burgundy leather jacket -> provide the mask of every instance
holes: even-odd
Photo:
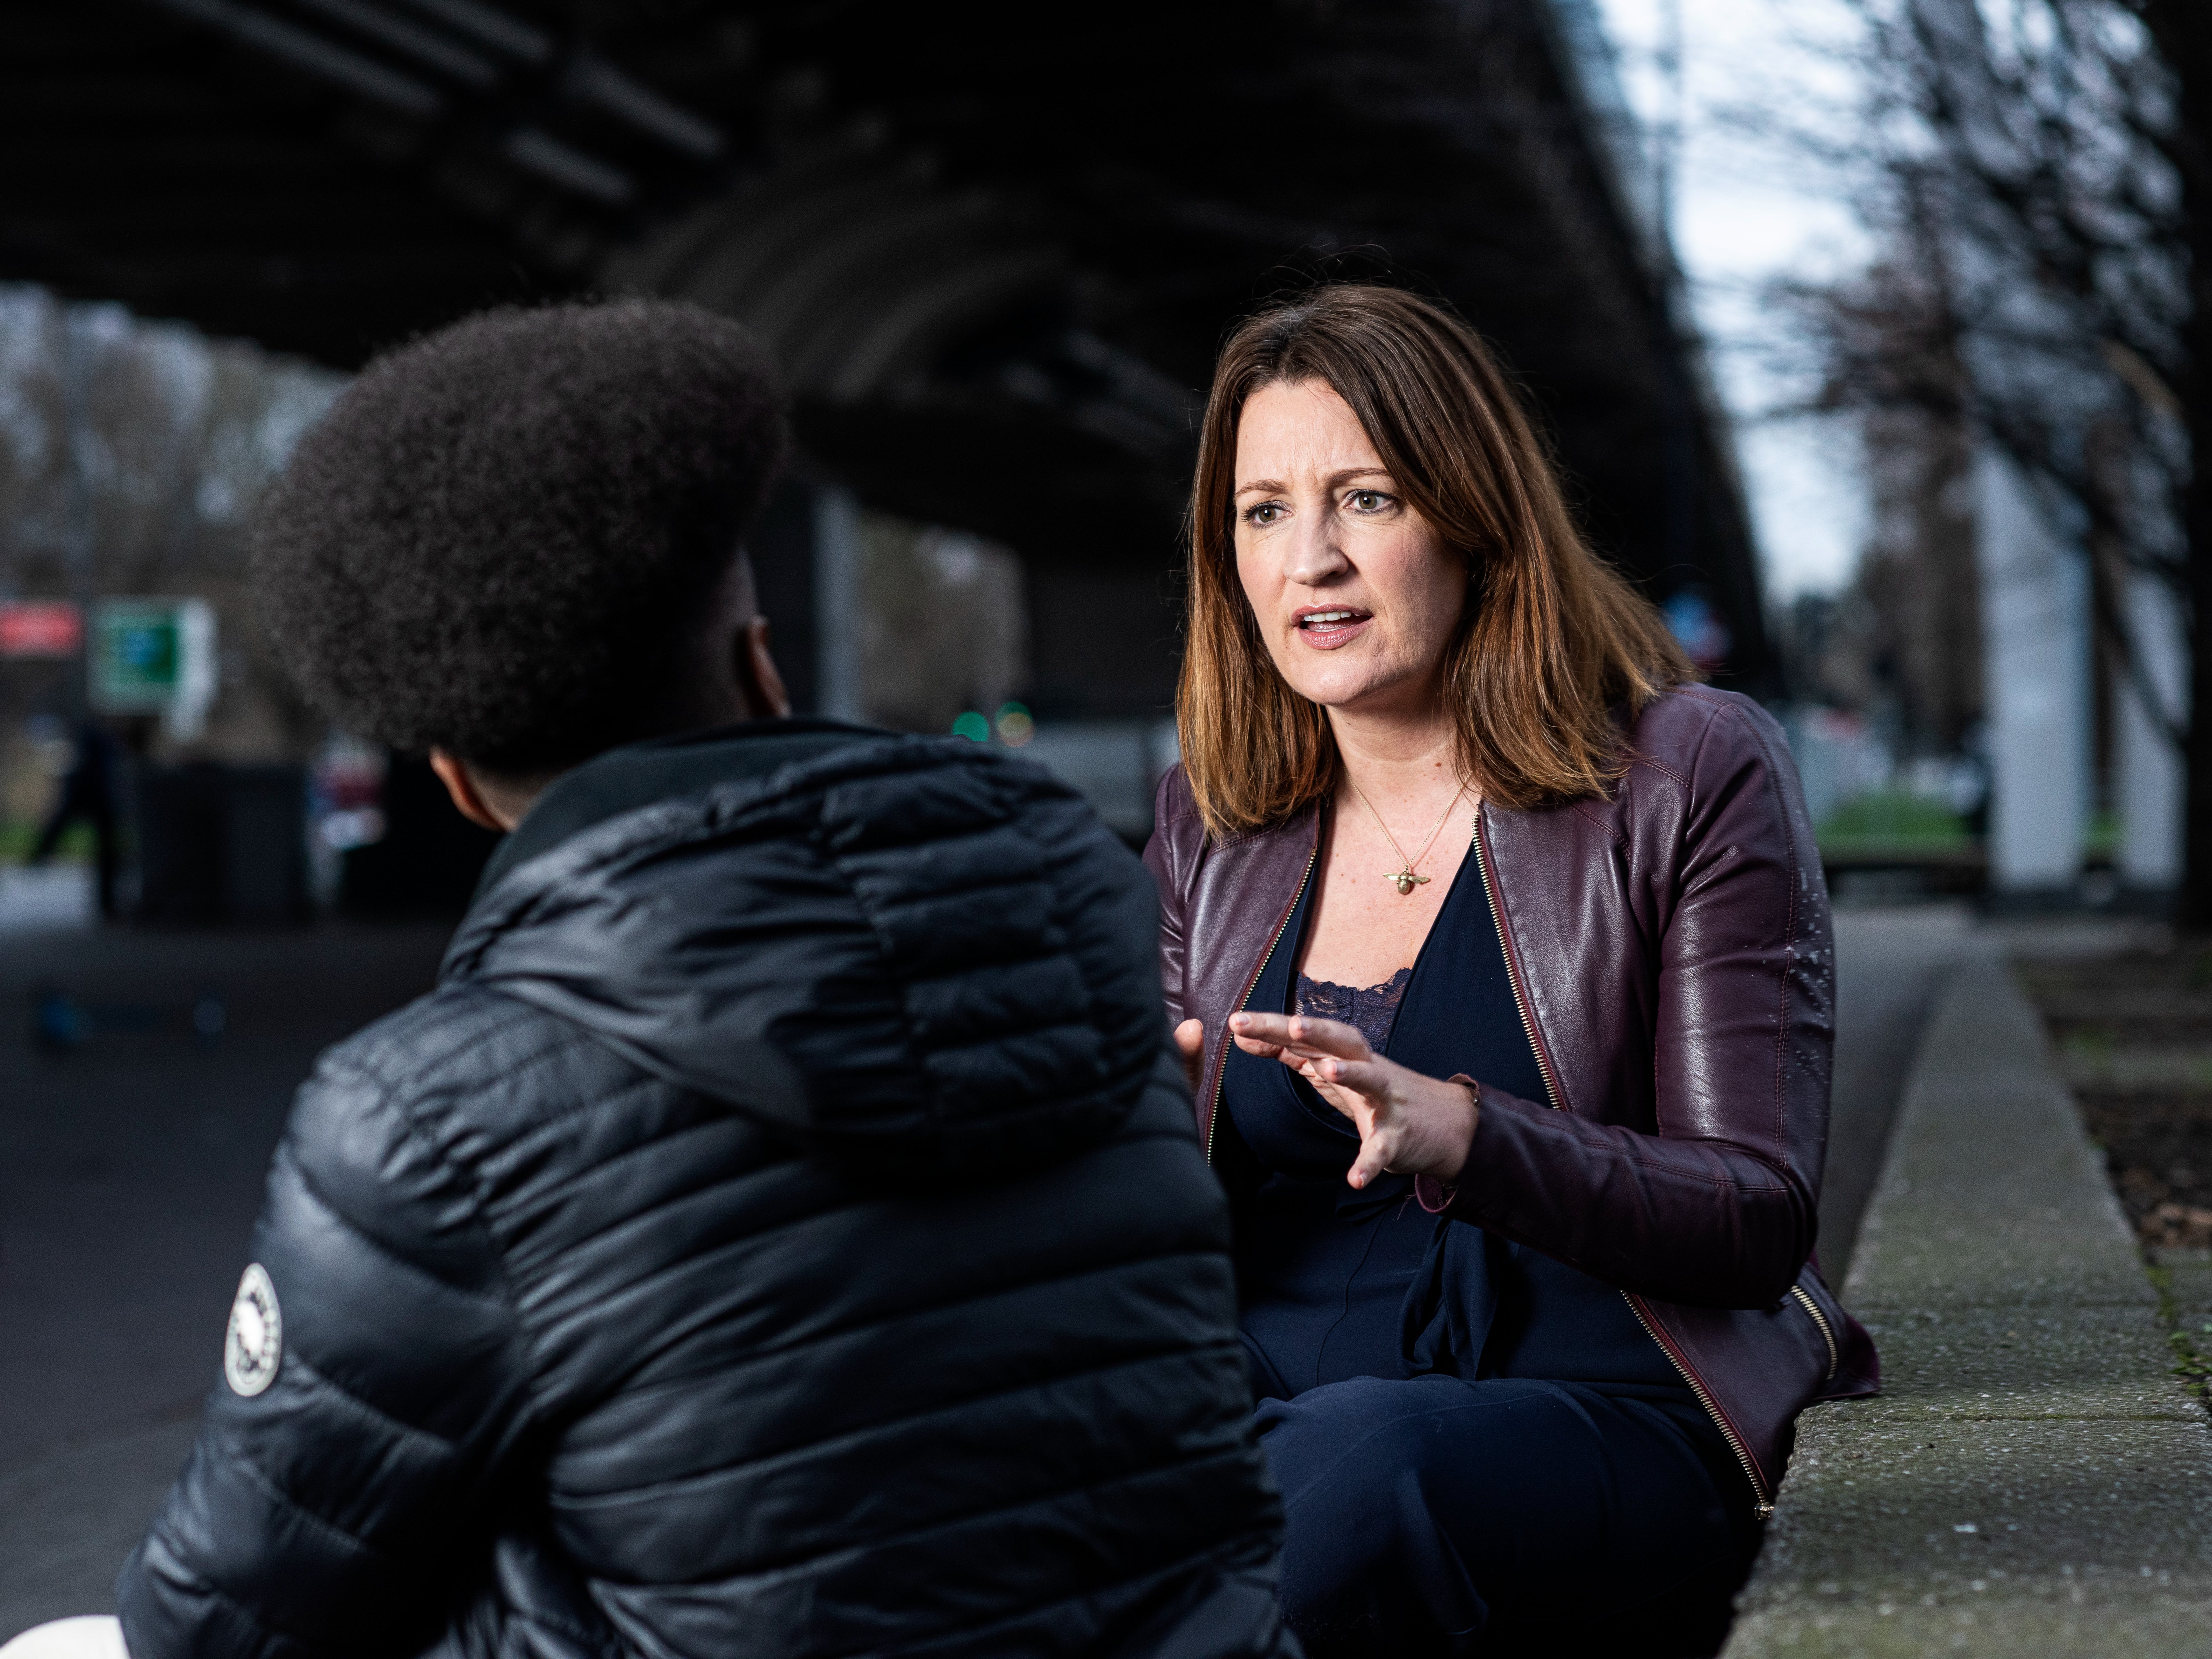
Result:
[[[1811,1401],[1873,1395],[1880,1376],[1871,1339],[1839,1306],[1811,1259],[1827,1133],[1835,964],[1826,894],[1796,772],[1776,722],[1743,696],[1691,685],[1664,695],[1626,732],[1628,771],[1610,795],[1530,811],[1480,809],[1474,849],[1497,915],[1513,985],[1552,1098],[1530,1103],[1480,1084],[1480,1123],[1448,1212],[1543,1252],[1620,1289],[1735,1449],[1763,1512],[1771,1503],[1796,1413]],[[1162,781],[1147,860],[1161,891],[1163,975],[1170,1020],[1202,1019],[1207,1043],[1196,1112],[1210,1158],[1229,1015],[1243,1006],[1318,856],[1322,809],[1222,843],[1208,839],[1179,766]]]

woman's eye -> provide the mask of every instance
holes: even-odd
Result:
[[[1359,513],[1373,513],[1381,511],[1389,504],[1390,498],[1381,492],[1371,490],[1352,491],[1348,498],[1348,504],[1352,510]]]
[[[1270,525],[1279,520],[1284,510],[1279,502],[1261,502],[1247,510],[1245,517],[1249,523],[1260,526]]]

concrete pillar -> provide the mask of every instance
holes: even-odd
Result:
[[[2077,549],[2054,532],[2044,512],[2008,462],[1985,450],[1977,462],[1978,556],[1984,599],[1985,694],[1992,788],[1989,847],[1990,887],[2000,895],[2055,894],[2070,888],[2078,876],[2089,807],[2090,740],[2089,621],[2084,562]]]
[[[862,719],[860,651],[860,536],[856,502],[848,491],[831,484],[818,489],[814,503],[814,586],[816,612],[817,711],[823,716],[852,720]]]
[[[2118,861],[2121,881],[2130,889],[2162,891],[2178,886],[2182,872],[2183,770],[2180,759],[2160,720],[2150,717],[2136,678],[2124,676],[2115,700],[2118,716],[2116,800],[2121,827]],[[2187,648],[2177,597],[2166,583],[2139,573],[2129,580],[2126,597],[2130,630],[2143,672],[2166,718],[2186,712]]]

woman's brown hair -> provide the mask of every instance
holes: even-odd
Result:
[[[1601,793],[1624,769],[1616,710],[1634,714],[1695,670],[1651,605],[1590,550],[1575,526],[1545,447],[1496,361],[1474,331],[1437,306],[1407,292],[1376,287],[1332,284],[1254,316],[1223,349],[1205,416],[1191,510],[1188,634],[1176,708],[1184,767],[1207,830],[1219,838],[1270,826],[1333,788],[1339,761],[1325,712],[1285,684],[1270,659],[1237,575],[1233,539],[1236,450],[1243,408],[1262,386],[1317,380],[1332,386],[1356,414],[1401,496],[1471,568],[1468,611],[1446,650],[1444,682],[1464,774],[1492,803],[1516,808]]]

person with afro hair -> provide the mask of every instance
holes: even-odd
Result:
[[[119,1640],[131,1659],[674,1659],[827,1656],[1295,1656],[1273,1595],[1282,1516],[1250,1430],[1224,1200],[1202,1157],[1163,1018],[1149,878],[1079,798],[1039,769],[988,746],[790,716],[742,545],[789,445],[781,401],[763,350],[738,325],[690,306],[631,300],[483,314],[372,363],[306,437],[259,519],[257,573],[276,644],[311,697],[349,732],[428,751],[462,811],[507,831],[430,994],[326,1052],[297,1097],[272,1165],[196,1449],[118,1583]]]
[[[635,301],[483,313],[376,362],[349,387],[329,418],[307,434],[259,514],[253,570],[266,620],[282,659],[312,700],[346,729],[407,751],[430,753],[465,814],[503,830],[543,783],[606,749],[641,738],[789,711],[738,549],[790,447],[771,365],[744,329],[693,306]]]

